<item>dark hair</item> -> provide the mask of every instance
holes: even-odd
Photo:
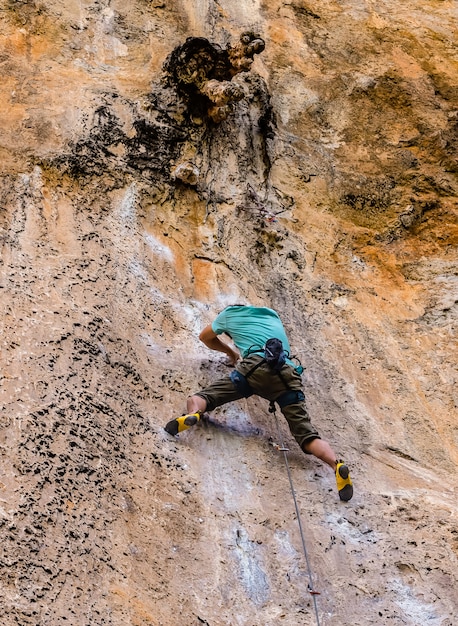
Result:
[[[242,304],[230,304],[232,305],[228,305],[218,312],[218,314],[219,314],[228,309],[234,307],[245,307],[250,305]]]

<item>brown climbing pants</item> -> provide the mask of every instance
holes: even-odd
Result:
[[[302,392],[302,384],[301,377],[291,365],[284,365],[281,371],[281,377],[270,369],[267,363],[263,363],[254,370],[247,381],[253,393],[271,402],[279,400],[286,392]],[[294,399],[294,393],[290,395],[292,402],[280,408],[287,421],[292,434],[302,449],[304,444],[321,437],[311,422],[303,400]],[[212,411],[217,407],[249,396],[235,385],[229,375],[212,383],[207,387],[193,394],[203,398],[207,404],[206,411]],[[262,356],[253,353],[237,364],[236,369],[240,374],[245,375],[258,363],[262,361]]]

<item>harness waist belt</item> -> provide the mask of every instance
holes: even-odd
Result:
[[[247,398],[254,394],[253,390],[249,384],[245,376],[236,370],[233,370],[230,375],[230,379],[238,391],[243,394],[243,396]]]

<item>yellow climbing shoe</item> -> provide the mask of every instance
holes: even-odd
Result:
[[[180,417],[173,419],[166,424],[165,429],[169,434],[174,436],[183,431],[196,424],[201,418],[200,413],[196,412],[198,413],[184,415]]]
[[[353,494],[353,489],[352,482],[350,476],[348,467],[342,462],[338,462],[336,469],[336,481],[340,499],[343,501],[348,501],[352,498]]]

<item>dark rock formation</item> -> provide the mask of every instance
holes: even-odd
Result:
[[[258,34],[247,32],[241,35],[238,43],[233,46],[229,45],[224,49],[219,44],[210,43],[206,38],[194,37],[188,38],[185,43],[174,50],[166,61],[164,68],[170,82],[174,84],[185,99],[194,117],[207,116],[215,122],[219,122],[227,118],[236,102],[240,101],[245,95],[242,87],[231,82],[233,77],[242,72],[248,72],[253,62],[255,54],[259,54],[265,49],[265,44]]]

